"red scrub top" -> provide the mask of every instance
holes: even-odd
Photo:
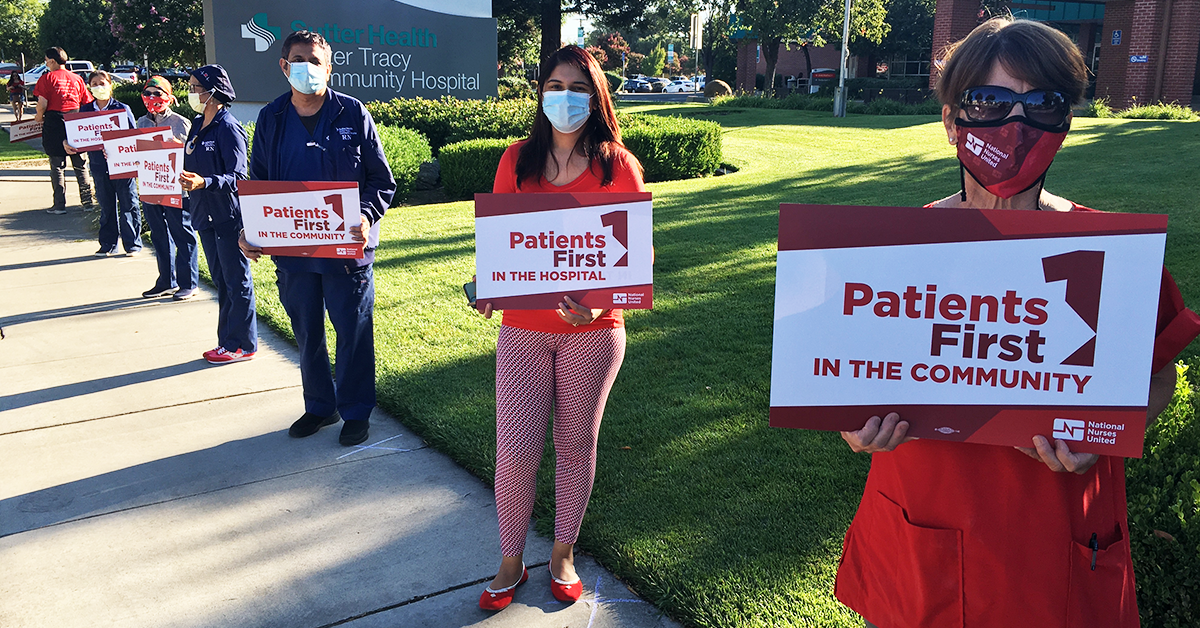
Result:
[[[599,165],[595,163],[573,181],[561,186],[554,185],[540,175],[536,181],[524,180],[518,190],[516,176],[516,166],[520,148],[527,142],[519,141],[510,146],[503,155],[495,177],[493,193],[581,193],[604,192],[646,192],[641,166],[636,157],[620,146],[614,157],[611,183],[606,186],[602,185],[603,172]],[[502,325],[528,330],[550,333],[579,333],[604,328],[623,328],[623,310],[611,309],[588,325],[574,326],[562,320],[554,310],[504,310]]]
[[[1123,458],[1103,456],[1084,475],[1051,472],[1045,465],[1010,447],[919,439],[899,446],[895,451],[873,454],[862,501],[846,536],[834,594],[843,603],[880,628],[1137,628],[1139,624],[1130,551]],[[1152,372],[1161,370],[1200,333],[1200,317],[1186,308],[1176,284],[1164,268]],[[1099,546],[1093,571],[1093,550],[1088,545],[1094,533]],[[1094,211],[1075,204],[1073,211]]]
[[[54,71],[44,73],[38,80],[34,87],[33,94],[44,98],[48,101],[47,111],[69,112],[78,110],[81,105],[92,101],[93,99],[83,80],[78,75],[61,68]]]

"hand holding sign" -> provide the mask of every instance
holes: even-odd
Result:
[[[102,136],[103,132],[129,129],[129,116],[125,109],[88,112],[67,113],[63,115],[66,131],[66,142],[69,147],[79,152],[101,150],[103,141]]]
[[[238,186],[246,244],[241,250],[250,260],[260,253],[272,255],[361,259],[364,255],[363,217],[360,208],[357,182],[341,182],[239,181]]]

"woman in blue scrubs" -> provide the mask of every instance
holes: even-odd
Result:
[[[239,249],[238,240],[242,225],[240,203],[237,194],[237,180],[247,179],[247,135],[226,106],[235,99],[235,93],[226,73],[220,65],[207,65],[193,71],[189,81],[189,104],[199,115],[193,121],[185,144],[183,168],[180,177],[181,186],[191,200],[192,226],[198,232],[213,282],[217,289],[219,308],[217,347],[204,353],[203,357],[212,364],[225,364],[252,359],[257,351],[257,334],[253,285],[249,262]]]

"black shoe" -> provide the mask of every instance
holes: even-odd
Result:
[[[368,439],[369,425],[369,420],[357,420],[345,421],[339,437],[339,444],[346,446],[353,446],[361,443]]]
[[[289,436],[297,438],[302,438],[310,436],[316,433],[321,428],[335,424],[341,420],[340,414],[336,410],[333,415],[326,417],[307,412],[290,426],[289,431]]]
[[[116,247],[112,248],[102,248],[96,251],[93,255],[96,257],[105,257],[116,254]]]
[[[185,290],[181,289],[177,291],[171,296],[174,301],[184,301],[189,299],[196,295],[199,290],[195,288]]]
[[[174,294],[179,289],[176,287],[171,287],[161,288],[156,286],[142,293],[143,298],[155,298]]]

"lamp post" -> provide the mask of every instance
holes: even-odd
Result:
[[[846,100],[845,75],[848,64],[848,44],[851,0],[845,0],[844,19],[841,56],[840,57],[839,80],[838,86],[835,93],[834,106],[834,117],[845,117],[846,113]]]

